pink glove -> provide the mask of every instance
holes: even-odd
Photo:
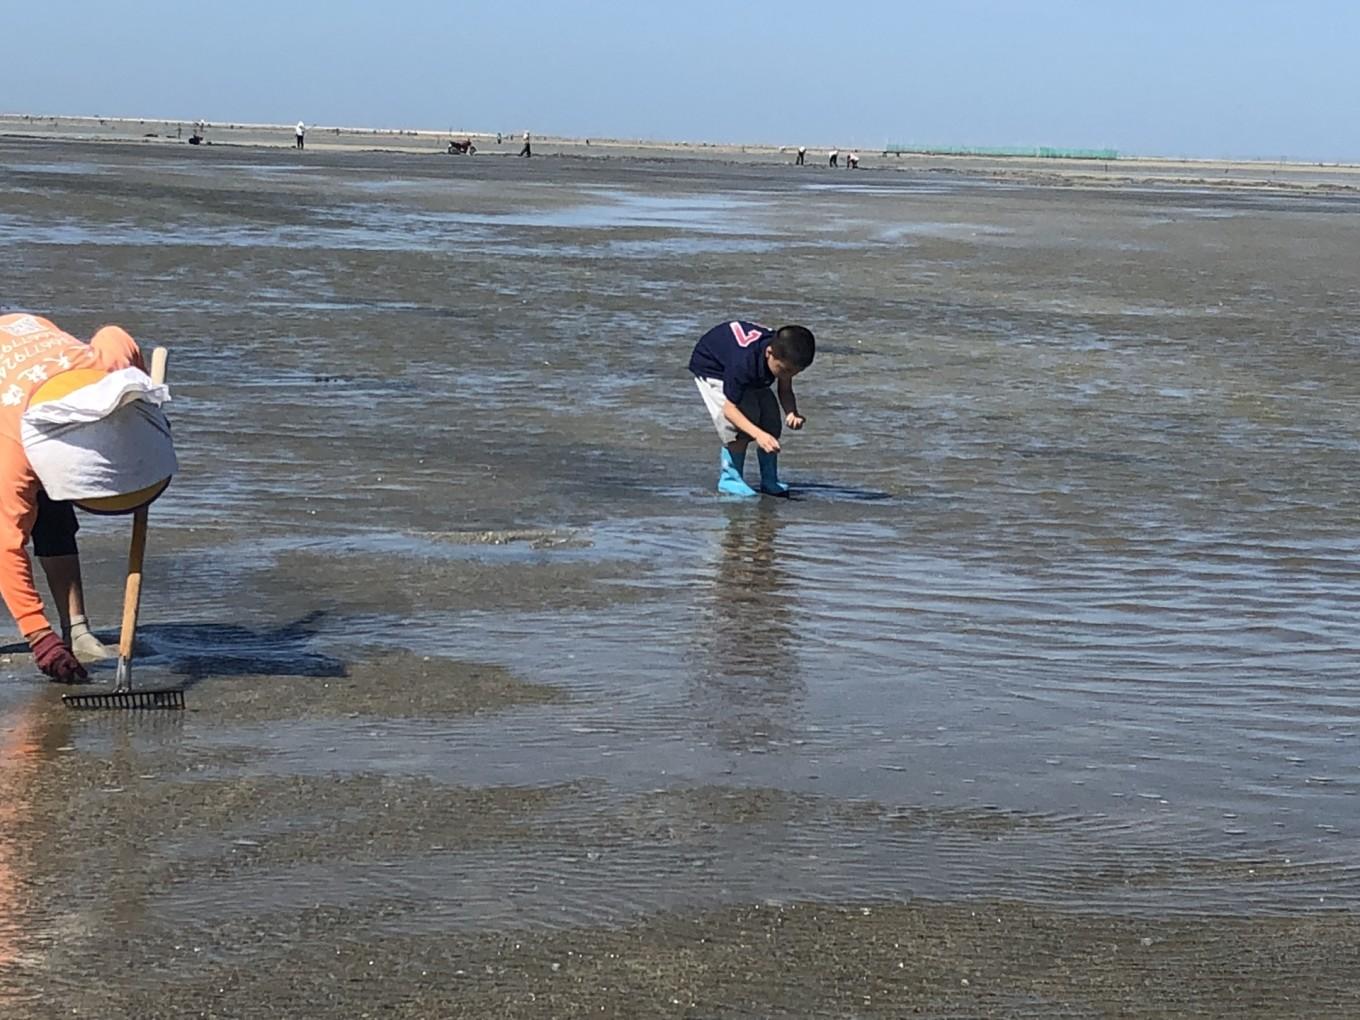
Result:
[[[55,633],[48,631],[30,641],[35,663],[42,672],[53,680],[64,683],[71,683],[88,679],[88,673]]]

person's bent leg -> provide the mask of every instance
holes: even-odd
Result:
[[[720,458],[720,473],[718,483],[718,491],[725,495],[744,497],[753,497],[758,494],[744,479],[745,458],[749,440],[743,438],[723,445]]]
[[[81,662],[91,662],[112,657],[113,653],[90,631],[86,615],[76,534],[79,528],[72,505],[68,502],[51,500],[41,491],[38,497],[38,511],[32,534],[34,553],[42,567],[58,614],[63,640]]]
[[[84,615],[83,591],[80,574],[76,536],[80,528],[71,503],[64,501],[53,501],[40,489],[37,498],[37,511],[31,536],[34,554],[42,565],[60,622],[63,635],[69,631],[72,615]]]
[[[729,495],[751,496],[758,495],[742,476],[747,464],[747,450],[753,441],[750,436],[737,431],[734,425],[722,417],[721,426],[726,426],[725,439],[731,438],[725,449],[737,473],[738,484],[718,482],[718,490]],[[768,395],[768,390],[753,389],[748,391],[737,406],[752,423],[775,437],[779,436],[779,422],[772,422],[763,408],[763,393]],[[719,426],[719,432],[725,431]]]
[[[113,654],[90,629],[85,611],[80,563],[78,553],[58,556],[38,556],[58,611],[63,641],[72,651],[80,662],[85,663],[111,658]]]
[[[726,418],[723,412],[726,400],[721,379],[696,377],[695,381],[703,399],[710,418],[721,442],[719,473],[717,489],[722,495],[745,497],[756,497],[756,491],[744,481],[743,474],[746,451],[750,438],[740,433]]]
[[[781,438],[783,425],[783,415],[775,393],[769,388],[759,391],[757,409],[757,416],[752,419],[763,429],[777,438]],[[772,495],[786,495],[790,487],[780,481],[778,475],[778,454],[759,450],[757,456],[760,474],[761,492]]]
[[[68,636],[75,618],[85,619],[82,581],[78,554],[57,556],[37,556],[48,582],[60,622],[60,626],[64,637]]]

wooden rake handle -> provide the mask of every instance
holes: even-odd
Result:
[[[141,593],[143,566],[148,526],[148,506],[143,506],[134,512],[132,536],[130,545],[119,649],[119,680],[129,678]],[[165,347],[158,347],[152,352],[150,378],[158,385],[165,381],[168,352]]]

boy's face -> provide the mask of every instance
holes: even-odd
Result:
[[[770,348],[766,348],[765,354],[768,368],[777,379],[788,381],[792,379],[803,370],[785,362],[776,357]]]

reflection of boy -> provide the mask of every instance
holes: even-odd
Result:
[[[718,490],[726,495],[749,496],[758,495],[743,479],[746,448],[753,439],[757,443],[762,492],[782,496],[789,488],[778,480],[777,456],[781,449],[779,439],[784,424],[797,431],[806,421],[799,413],[791,380],[813,362],[816,342],[813,333],[801,325],[787,325],[775,331],[746,321],[730,321],[710,329],[696,344],[689,365],[723,445]],[[770,388],[777,383],[778,401]]]

